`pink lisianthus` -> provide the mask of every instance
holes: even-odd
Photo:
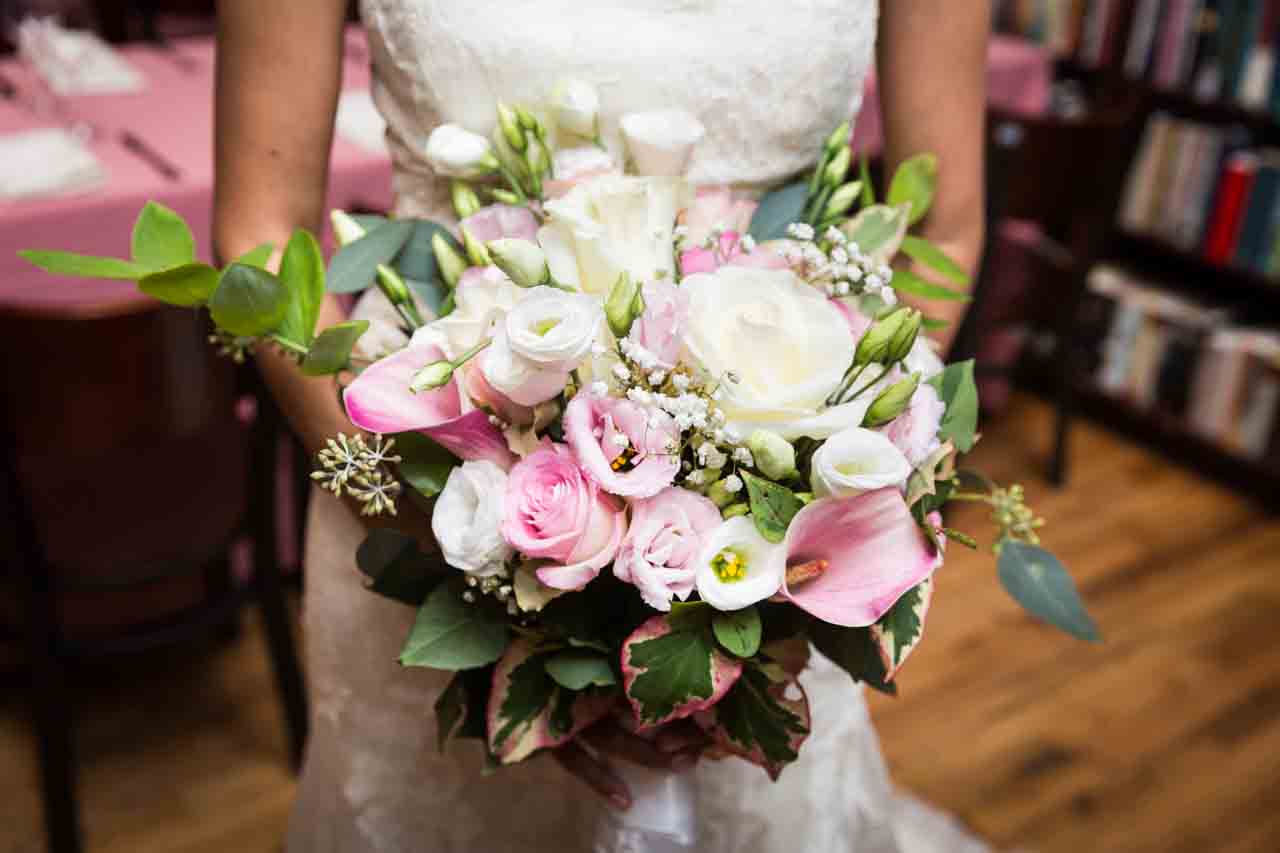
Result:
[[[675,448],[679,441],[679,431],[672,416],[659,410],[646,408],[630,400],[596,396],[588,391],[576,395],[566,408],[563,424],[565,438],[585,472],[595,483],[612,494],[634,498],[651,497],[672,483],[679,468],[679,458]]]
[[[628,338],[656,357],[658,366],[668,370],[675,366],[679,358],[681,346],[681,331],[684,325],[688,309],[688,296],[672,283],[664,280],[644,282],[642,289],[644,311],[632,325]]]
[[[646,603],[658,610],[670,611],[672,597],[686,600],[695,585],[696,561],[704,534],[720,525],[721,515],[716,505],[704,496],[680,487],[671,486],[651,497],[632,501],[632,521],[614,563],[614,574],[620,579],[636,586]]]
[[[501,204],[492,204],[482,208],[470,216],[462,220],[460,224],[477,240],[482,242],[508,238],[536,241],[538,222],[533,214],[527,207]]]
[[[601,568],[612,561],[626,532],[626,508],[623,502],[603,491],[584,474],[567,446],[544,441],[542,445],[514,466],[508,478],[502,532],[507,542],[525,556],[552,561],[536,570],[537,577],[543,584],[558,589],[580,589],[597,576]]]
[[[946,407],[933,386],[921,383],[914,393],[908,406],[901,414],[881,430],[885,435],[903,454],[913,467],[918,466],[940,446],[938,431]]]

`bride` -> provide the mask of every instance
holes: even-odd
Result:
[[[376,102],[387,120],[398,214],[449,220],[448,190],[431,172],[423,156],[427,135],[441,121],[487,132],[496,100],[534,102],[566,75],[588,80],[601,89],[605,138],[615,135],[618,114],[660,107],[683,107],[708,128],[691,167],[691,180],[757,190],[803,170],[830,129],[856,111],[874,48],[878,56],[887,167],[916,152],[935,151],[942,165],[938,192],[924,235],[972,269],[982,240],[981,146],[988,2],[944,0],[853,0],[363,0],[361,10],[370,40]],[[395,659],[415,615],[409,608],[363,591],[352,557],[365,527],[346,506],[326,497],[312,502],[306,557],[305,625],[313,711],[311,736],[287,843],[290,853],[449,851],[575,851],[613,847],[597,835],[602,817],[633,804],[620,762],[629,760],[690,775],[699,851],[868,851],[984,849],[945,818],[893,794],[861,692],[843,672],[816,656],[802,679],[819,714],[801,758],[776,784],[744,761],[697,760],[697,747],[674,732],[657,746],[610,728],[537,761],[483,776],[480,752],[469,742],[453,742],[443,756],[435,750],[432,704],[446,681],[439,672],[400,668]],[[322,221],[326,175],[340,75],[345,0],[224,0],[220,5],[215,243],[224,259],[268,240],[281,247],[294,227],[316,228]],[[311,450],[349,426],[329,380],[306,379],[282,359],[260,360],[283,409]],[[400,519],[399,526],[429,538],[427,519]],[[330,298],[320,325],[342,320],[342,309]],[[929,305],[926,313],[946,317],[950,305]],[[370,303],[356,310],[375,318],[383,312]]]

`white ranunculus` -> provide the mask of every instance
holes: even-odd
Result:
[[[620,121],[620,128],[636,170],[640,175],[661,176],[679,176],[685,173],[693,150],[705,134],[705,128],[695,116],[683,110],[658,110],[625,114]]]
[[[603,310],[598,300],[581,294],[567,292],[547,286],[529,289],[527,296],[507,314],[492,342],[481,357],[481,366],[485,377],[494,388],[518,404],[532,406],[554,397],[563,388],[569,373],[590,353],[603,321]]]
[[[471,575],[482,577],[493,575],[502,569],[514,552],[501,533],[508,475],[496,464],[486,460],[465,462],[451,471],[444,488],[436,502],[432,516],[432,529],[448,564]]]
[[[823,443],[812,457],[810,482],[815,498],[834,496],[851,496],[885,487],[902,485],[912,473],[912,465],[886,435],[869,429],[854,427],[836,434]]]
[[[781,588],[786,568],[786,553],[783,545],[770,543],[760,535],[751,517],[737,516],[723,522],[707,534],[697,558],[695,581],[699,597],[716,609],[729,611],[741,609],[770,597]]]
[[[443,124],[436,127],[428,138],[425,155],[430,167],[440,176],[460,178],[471,178],[491,171],[496,164],[490,143],[485,137],[453,124]]]
[[[562,197],[544,205],[550,220],[537,234],[555,281],[604,298],[624,271],[638,281],[672,277],[674,268],[672,245],[676,214],[693,200],[689,185],[681,178],[647,178],[609,174],[583,181]]]
[[[455,308],[451,313],[418,329],[413,336],[413,344],[432,343],[440,347],[448,359],[457,358],[489,335],[493,324],[500,321],[529,292],[516,286],[508,277],[495,267],[467,269],[454,292]]]
[[[557,128],[565,132],[587,139],[595,138],[598,128],[598,118],[600,103],[598,92],[592,84],[579,79],[570,78],[560,82],[552,92],[550,105]]]
[[[790,271],[724,266],[714,272],[685,277],[680,289],[689,296],[689,308],[683,333],[685,356],[721,382],[720,406],[727,416],[729,428],[745,438],[758,428],[768,429],[789,440],[804,436],[822,439],[861,422],[874,394],[864,394],[855,401],[827,409],[825,401],[837,387],[852,360],[854,341],[848,323],[838,308],[815,288],[802,282]]]

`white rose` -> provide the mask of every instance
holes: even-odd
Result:
[[[603,310],[598,300],[581,294],[571,293],[547,286],[529,289],[529,295],[510,311],[481,358],[481,367],[490,385],[519,405],[532,406],[552,398],[562,390],[570,373],[590,352],[603,322]]]
[[[581,79],[567,79],[560,82],[553,91],[550,103],[556,125],[561,130],[574,135],[588,139],[594,138],[598,130],[598,116],[600,105],[599,95],[595,87]]]
[[[677,212],[693,200],[688,184],[680,178],[646,178],[610,174],[583,181],[562,197],[544,205],[550,221],[537,233],[555,281],[604,298],[624,271],[638,281],[672,277],[674,269],[673,234]]]
[[[718,610],[738,610],[770,597],[781,588],[786,568],[786,553],[783,545],[770,543],[760,535],[751,517],[738,516],[722,522],[707,535],[697,557],[695,583],[700,598]]]
[[[689,309],[683,334],[686,357],[722,382],[719,404],[728,418],[728,426],[744,438],[758,428],[768,429],[789,440],[805,436],[821,439],[860,423],[874,395],[865,393],[852,402],[828,408],[825,401],[838,386],[852,360],[854,341],[847,322],[838,308],[815,288],[803,283],[790,271],[724,266],[714,272],[685,277],[680,288],[689,296]]]
[[[620,128],[636,170],[640,175],[659,176],[679,176],[685,173],[693,150],[705,134],[705,128],[695,116],[683,110],[658,110],[625,114],[620,121]]]
[[[439,176],[462,178],[470,178],[492,171],[497,164],[489,142],[485,137],[453,124],[444,124],[436,127],[428,138],[425,155],[430,166]]]
[[[490,335],[493,324],[500,321],[528,292],[516,286],[508,277],[495,267],[468,268],[454,291],[455,305],[453,312],[418,329],[413,336],[413,344],[431,343],[439,346],[448,359],[456,358]]]
[[[855,426],[836,434],[823,443],[812,457],[810,482],[815,498],[834,496],[851,496],[889,486],[901,486],[911,474],[913,466],[887,436],[879,432]]]
[[[514,552],[502,536],[501,529],[504,512],[507,475],[498,465],[487,461],[466,461],[451,471],[444,488],[435,504],[432,516],[432,529],[448,564],[471,575],[482,577],[496,574]]]

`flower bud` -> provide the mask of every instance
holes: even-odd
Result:
[[[477,177],[496,170],[498,165],[488,140],[457,125],[445,124],[435,128],[428,139],[425,155],[430,166],[439,175],[447,177],[468,178]]]
[[[750,509],[748,504],[744,502],[738,502],[730,505],[722,509],[722,515],[723,519],[727,520],[735,517],[748,515]]]
[[[924,316],[916,309],[907,307],[897,310],[904,310],[906,314],[903,321],[890,340],[888,347],[888,353],[889,363],[903,361],[911,352],[918,336]]]
[[[594,139],[597,135],[598,129],[599,96],[595,87],[588,83],[577,79],[567,79],[557,85],[551,96],[551,106],[555,122],[562,131],[587,139]]]
[[[494,201],[510,205],[517,206],[523,203],[521,198],[515,193],[509,190],[500,188],[493,188],[489,191]]]
[[[413,299],[403,279],[396,271],[386,264],[379,264],[376,268],[376,274],[379,288],[393,305],[413,305]]]
[[[909,325],[908,319],[911,309],[904,307],[893,311],[873,323],[862,336],[855,351],[854,364],[860,366],[875,363],[888,364],[900,359],[889,358],[890,343],[902,332],[903,325]]]
[[[466,259],[456,250],[451,242],[440,232],[436,232],[431,239],[432,247],[435,258],[442,277],[450,288],[454,288],[469,265]]]
[[[774,480],[782,480],[796,474],[796,459],[794,447],[786,440],[776,433],[766,429],[755,429],[747,439],[746,446],[751,451],[756,467],[768,478]]]
[[[330,213],[331,223],[338,246],[342,247],[365,236],[366,230],[352,217],[344,211],[336,209]]]
[[[825,142],[825,149],[829,154],[834,155],[841,147],[847,147],[850,137],[850,123],[845,121],[834,129]]]
[[[921,374],[913,373],[909,376],[891,385],[879,394],[868,409],[862,422],[862,427],[873,428],[883,426],[891,422],[906,410],[919,384]]]
[[[445,360],[438,360],[427,365],[416,372],[411,379],[409,388],[412,393],[418,393],[425,390],[433,390],[442,387],[448,383],[452,377],[455,367],[452,362]]]
[[[471,266],[488,266],[493,263],[484,245],[473,237],[466,226],[460,226],[460,231],[462,235],[464,248]]]
[[[499,102],[497,106],[498,118],[498,124],[507,143],[514,151],[523,152],[527,145],[526,137],[515,112],[506,104]]]
[[[531,175],[536,179],[547,173],[552,163],[545,147],[540,144],[531,144],[525,154],[525,158]]]
[[[469,217],[481,208],[481,203],[477,194],[466,182],[454,179],[451,183],[451,197],[455,213],[459,220]]]
[[[861,189],[861,181],[853,181],[842,185],[832,194],[820,218],[824,220],[842,216],[850,210],[857,199]]]
[[[706,496],[719,508],[723,509],[733,503],[736,497],[736,493],[730,491],[727,485],[726,485],[728,478],[722,478],[714,482],[706,491]],[[738,491],[742,491],[740,485]]]
[[[826,168],[824,175],[824,183],[832,188],[839,187],[845,180],[851,161],[851,150],[846,146],[835,153]]]
[[[527,240],[508,238],[489,241],[486,246],[493,263],[519,287],[528,288],[547,283],[550,277],[550,273],[545,254],[537,244]]]
[[[544,132],[544,128],[536,116],[527,109],[521,105],[517,105],[513,108],[520,126],[524,130],[532,132],[536,135],[540,135]]]
[[[626,336],[638,314],[637,303],[643,309],[643,301],[640,295],[640,284],[632,279],[628,273],[623,272],[618,277],[606,300],[604,308],[609,327],[615,336],[620,339]]]

